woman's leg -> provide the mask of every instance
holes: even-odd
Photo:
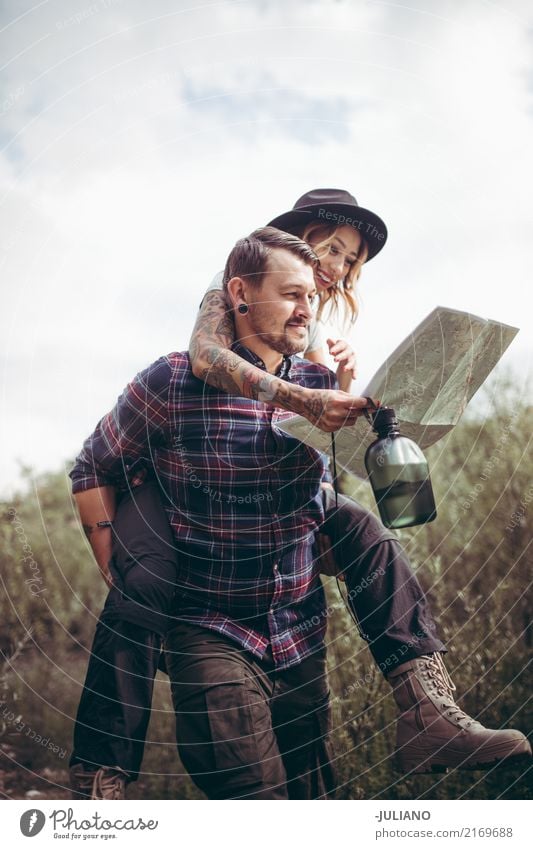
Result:
[[[449,768],[484,769],[508,760],[531,756],[531,745],[522,733],[513,729],[493,730],[486,728],[462,711],[455,702],[455,688],[442,660],[443,644],[436,635],[436,627],[422,590],[399,543],[374,516],[355,502],[340,495],[336,512],[334,494],[329,492],[326,498],[326,521],[322,527],[335,544],[335,557],[345,576],[350,604],[358,620],[362,635],[367,641],[377,663],[390,684],[400,713],[397,729],[396,763],[404,773],[444,772]]]
[[[375,516],[352,499],[339,494],[337,510],[334,492],[324,489],[324,502],[326,517],[321,529],[331,540],[336,563],[345,578],[350,606],[358,622],[361,635],[367,642],[377,664],[385,676],[402,662],[430,653],[445,651],[444,645],[437,635],[437,629],[424,593],[399,542],[393,532],[385,528]]]
[[[74,731],[74,750],[70,764],[83,763],[90,771],[105,767],[118,768],[126,772],[131,780],[136,779],[142,761],[146,732],[150,715],[154,680],[161,655],[161,640],[168,628],[172,602],[175,593],[177,565],[171,529],[155,483],[148,483],[134,489],[120,501],[113,525],[114,541],[111,570],[115,580],[98,623]]]

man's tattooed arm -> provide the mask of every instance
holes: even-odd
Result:
[[[194,375],[200,377],[200,372],[209,364],[205,360],[208,350],[216,346],[229,349],[235,340],[235,328],[231,311],[228,307],[223,290],[214,290],[208,292],[204,298],[194,327],[189,346],[189,352]]]
[[[306,390],[302,387],[290,384],[254,366],[230,350],[231,346],[235,340],[235,326],[223,292],[219,290],[208,292],[205,297],[194,328],[189,348],[192,369],[195,376],[218,389],[247,398],[271,403],[294,412],[300,412]]]

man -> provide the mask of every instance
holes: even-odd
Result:
[[[173,533],[178,562],[174,606],[176,624],[166,636],[166,659],[176,713],[178,746],[182,761],[196,783],[209,798],[296,799],[328,797],[335,788],[328,743],[329,707],[324,638],[327,618],[316,548],[317,531],[334,534],[335,517],[321,488],[325,470],[319,453],[283,433],[276,424],[288,414],[270,404],[236,397],[207,386],[193,376],[187,354],[172,354],[157,361],[134,380],[86,443],[72,475],[83,518],[93,519],[103,503],[112,518],[114,486],[126,483],[135,463],[152,459]],[[437,638],[420,589],[394,537],[372,515],[360,509],[339,552],[352,606],[378,663],[389,677],[402,712],[404,755],[416,770],[452,765],[477,766],[530,751],[524,736],[514,731],[488,731],[465,715],[457,706],[439,654],[445,648]],[[271,228],[263,228],[237,244],[227,262],[224,284],[235,311],[237,341],[233,349],[251,363],[286,381],[323,390],[336,388],[333,375],[324,367],[293,356],[306,347],[317,258],[303,241]],[[367,400],[354,398],[352,408],[362,410]],[[359,591],[366,588],[365,608],[359,604]],[[91,537],[95,554],[101,544]],[[96,507],[91,491],[100,493]]]

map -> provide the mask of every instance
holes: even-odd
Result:
[[[494,368],[518,332],[517,328],[471,314],[443,307],[436,307],[393,352],[378,370],[361,395],[380,400],[382,404],[395,408],[402,435],[412,438],[423,450],[443,437],[456,425],[469,402]],[[360,417],[354,426],[344,427],[335,433],[336,462],[339,467],[352,474],[365,478],[364,455],[369,444],[376,438],[366,418]],[[296,416],[278,423],[280,429],[322,452],[331,455],[331,434],[323,432],[303,417]]]

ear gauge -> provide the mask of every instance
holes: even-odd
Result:
[[[240,303],[237,309],[239,313],[243,315],[244,315],[248,313],[249,309],[248,305],[244,303]]]

